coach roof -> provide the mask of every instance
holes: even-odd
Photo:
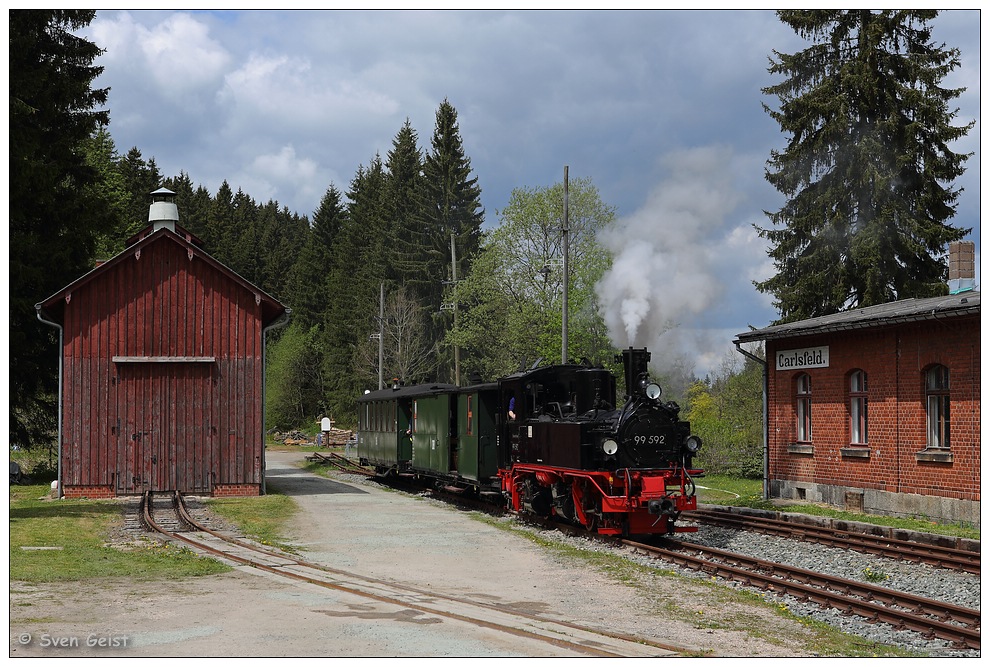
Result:
[[[458,392],[460,388],[456,385],[448,384],[421,384],[423,385],[400,386],[397,388],[389,388],[373,391],[369,391],[358,398],[358,402],[394,400],[400,398],[412,398]]]

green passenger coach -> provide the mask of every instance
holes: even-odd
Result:
[[[412,474],[441,475],[454,484],[461,482],[469,486],[498,484],[496,417],[498,394],[497,383],[464,387],[442,384],[394,388],[368,392],[358,399],[359,417],[357,452],[361,464],[373,466],[381,474]]]
[[[432,459],[438,458],[437,444],[446,447],[449,418],[444,407],[449,393],[457,389],[453,385],[437,385],[390,388],[366,393],[358,399],[358,456],[362,463],[373,466],[381,472],[402,473],[410,471],[414,465],[429,465]]]

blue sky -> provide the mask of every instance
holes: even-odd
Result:
[[[358,167],[389,151],[393,138],[408,117],[425,151],[433,131],[436,108],[446,97],[457,110],[464,146],[480,185],[488,225],[494,225],[513,188],[547,186],[562,180],[565,164],[572,179],[590,177],[635,243],[614,248],[644,275],[654,276],[650,290],[633,305],[647,310],[633,336],[616,313],[612,324],[617,344],[647,345],[660,355],[688,357],[699,374],[721,365],[737,333],[770,324],[777,317],[770,300],[751,285],[773,274],[764,243],[754,231],[783,201],[763,176],[770,150],[783,148],[786,140],[761,104],[777,105],[760,90],[776,82],[767,71],[772,51],[794,52],[807,46],[769,10],[525,11],[116,11],[100,11],[84,34],[107,52],[97,62],[106,69],[95,85],[110,88],[111,133],[121,154],[136,146],[169,177],[183,171],[214,194],[224,179],[262,203],[271,198],[301,214],[311,215],[331,182],[344,192]],[[957,124],[978,121],[955,151],[970,154],[955,225],[972,228],[979,258],[980,168],[980,12],[973,10],[945,11],[934,23],[933,40],[961,49],[961,65],[942,85],[968,88],[958,100]],[[605,298],[619,311],[633,303],[619,289]],[[676,331],[659,336],[668,323],[677,323]]]

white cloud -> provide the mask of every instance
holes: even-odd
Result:
[[[297,155],[296,150],[292,145],[285,145],[277,152],[257,155],[244,170],[237,174],[236,179],[238,186],[257,201],[263,204],[270,199],[277,199],[278,193],[291,193],[292,197],[304,199],[321,198],[326,189],[318,184],[324,183],[326,177],[315,160]],[[310,215],[314,211],[295,211],[302,215]]]
[[[161,22],[148,27],[135,21],[131,13],[123,12],[111,19],[102,19],[98,16],[91,25],[94,41],[106,50],[103,64],[138,75],[129,83],[146,88],[153,88],[159,91],[156,102],[179,101],[187,92],[214,87],[231,61],[231,56],[221,44],[210,36],[208,26],[183,13],[170,14]]]

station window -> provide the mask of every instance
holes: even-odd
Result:
[[[868,413],[867,374],[861,370],[855,370],[849,376],[849,405],[850,427],[850,444],[868,444]]]
[[[812,409],[811,378],[809,374],[804,373],[798,376],[796,380],[796,385],[795,402],[797,421],[797,440],[800,442],[811,442],[812,438]]]
[[[950,406],[949,383],[949,369],[941,365],[937,365],[930,368],[925,375],[926,411],[927,421],[927,447],[932,448],[950,448]]]

